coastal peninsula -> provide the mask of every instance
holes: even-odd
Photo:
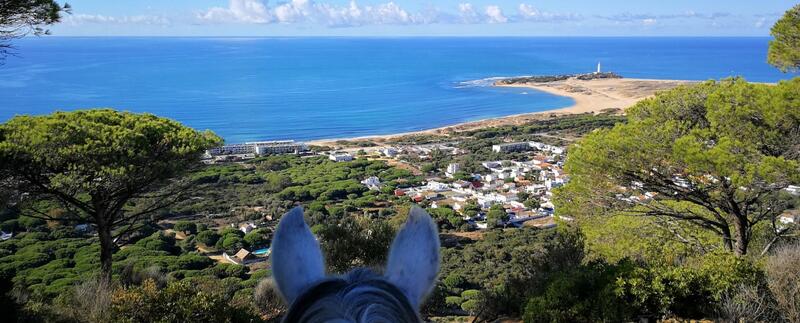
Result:
[[[527,88],[552,94],[571,98],[575,103],[565,108],[467,122],[438,128],[404,133],[348,138],[326,139],[307,142],[311,145],[334,147],[343,141],[357,142],[364,141],[372,141],[378,143],[412,135],[447,135],[453,133],[507,125],[519,125],[540,120],[573,114],[596,113],[615,111],[619,113],[641,101],[654,95],[658,92],[668,90],[683,85],[694,83],[696,81],[637,79],[627,79],[612,73],[595,74],[586,74],[555,76],[523,77],[516,77],[497,80],[493,86]]]

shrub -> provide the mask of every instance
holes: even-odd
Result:
[[[461,293],[461,297],[465,300],[477,300],[480,296],[480,291],[476,290],[472,289],[474,290],[466,290]]]
[[[455,272],[451,272],[453,273],[448,274],[443,280],[444,285],[448,288],[451,289],[459,288],[463,286],[466,282],[466,280],[463,275],[459,274]]]
[[[461,297],[457,296],[449,296],[445,298],[445,302],[448,306],[455,307],[460,307],[463,302],[463,300]]]
[[[196,236],[196,241],[210,247],[214,246],[220,238],[220,235],[213,231],[209,230],[199,232]]]
[[[280,317],[287,310],[274,282],[272,279],[262,279],[256,286],[253,292],[253,299],[257,307],[261,312],[264,315],[272,319]]]
[[[774,254],[769,257],[766,265],[767,281],[770,290],[781,313],[788,322],[800,322],[800,245],[794,244],[779,248]]]
[[[189,234],[193,234],[197,233],[197,226],[194,222],[186,221],[180,221],[176,222],[173,228],[175,231]]]
[[[461,304],[461,309],[473,315],[479,310],[479,304],[477,300],[468,300]]]

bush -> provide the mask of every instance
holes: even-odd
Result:
[[[466,290],[461,293],[461,297],[465,300],[477,300],[480,296],[480,291],[478,290],[473,290]]]
[[[262,247],[266,247],[269,243],[270,231],[266,229],[257,229],[252,231],[244,236],[244,241],[249,247],[253,249]]]
[[[220,235],[213,231],[209,230],[199,232],[196,236],[196,241],[210,247],[214,246],[220,238]]]
[[[450,289],[454,289],[462,287],[466,282],[466,280],[463,275],[459,274],[455,272],[453,272],[449,274],[442,280],[445,286]]]
[[[213,286],[196,285],[186,281],[171,283],[163,289],[158,289],[152,281],[147,281],[142,286],[128,289],[117,289],[113,294],[108,322],[252,322],[263,322],[254,309],[234,301],[231,297]]]
[[[285,311],[287,310],[285,306],[282,298],[277,290],[277,287],[272,279],[262,279],[256,286],[253,292],[253,299],[257,307],[261,313],[269,318],[274,319],[282,316]]]
[[[230,254],[234,254],[239,250],[245,247],[245,243],[244,243],[243,239],[236,235],[229,234],[218,241],[216,245],[217,249],[221,249]]]
[[[548,280],[544,290],[534,293],[534,297],[530,298],[525,306],[524,317],[525,322],[559,322],[576,321],[583,322],[604,321],[608,322],[627,321],[633,319],[635,314],[648,313],[641,312],[625,299],[618,297],[616,283],[617,279],[629,270],[628,264],[624,263],[620,265],[610,265],[596,261],[578,267],[554,273]]]
[[[445,298],[445,302],[448,306],[455,307],[460,307],[463,302],[463,300],[461,297],[457,296],[449,296]]]
[[[785,320],[789,322],[800,322],[800,245],[795,244],[779,248],[774,254],[769,257],[766,265],[767,281],[770,290],[774,298],[780,313],[784,316]]]
[[[479,310],[479,304],[477,300],[470,300],[463,302],[461,305],[461,309],[473,315]]]
[[[174,226],[173,229],[178,232],[182,232],[188,234],[193,234],[197,233],[197,226],[194,222],[184,221],[177,221]]]
[[[179,256],[175,262],[175,269],[192,270],[198,270],[207,268],[214,264],[214,261],[208,257],[196,254],[187,254]]]

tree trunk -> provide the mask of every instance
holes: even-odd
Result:
[[[115,248],[110,226],[104,224],[98,223],[98,231],[100,243],[100,249],[101,271],[102,276],[109,281],[111,280],[112,272],[112,258],[114,249]]]
[[[733,251],[732,234],[731,236],[730,230],[727,226],[723,226],[721,229],[722,233],[723,243],[727,251]]]
[[[747,219],[743,219],[742,217],[736,217],[734,222],[735,232],[735,244],[734,253],[738,256],[743,256],[747,254],[750,236],[749,238]]]

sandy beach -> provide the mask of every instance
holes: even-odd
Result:
[[[420,131],[383,135],[349,138],[327,139],[306,142],[310,145],[327,146],[336,146],[338,141],[372,141],[378,143],[400,137],[423,134],[446,135],[450,133],[472,130],[496,126],[524,124],[533,121],[571,114],[594,113],[610,110],[618,110],[623,111],[640,101],[653,96],[657,92],[671,89],[681,85],[693,83],[693,81],[634,79],[611,79],[579,80],[574,77],[566,80],[544,83],[521,83],[510,85],[495,85],[506,87],[523,87],[537,90],[560,96],[568,97],[574,100],[574,104],[566,108],[487,119]]]

